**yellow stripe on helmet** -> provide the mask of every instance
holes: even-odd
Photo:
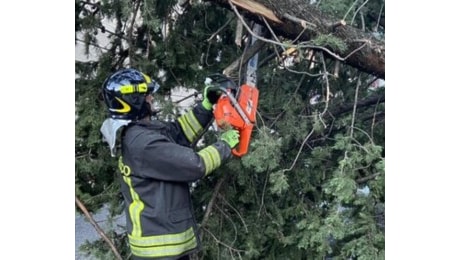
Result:
[[[114,98],[122,105],[122,108],[120,109],[109,108],[110,111],[114,112],[123,113],[127,113],[131,111],[131,109],[130,105],[125,102],[121,99],[117,97]]]
[[[147,85],[149,82],[145,83],[143,83],[136,85],[124,85],[119,88],[119,90],[122,94],[141,93],[147,93],[148,87],[148,85]]]

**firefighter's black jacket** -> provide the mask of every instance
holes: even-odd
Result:
[[[121,188],[126,204],[127,230],[131,250],[136,259],[162,258],[169,259],[174,259],[197,250],[200,246],[197,230],[196,222],[192,213],[189,183],[199,179],[210,173],[231,156],[231,149],[226,143],[219,141],[197,152],[188,146],[198,137],[212,118],[212,112],[205,109],[199,104],[190,111],[179,117],[176,122],[164,122],[156,121],[131,123],[122,131],[122,153],[119,159],[119,167],[122,179]]]

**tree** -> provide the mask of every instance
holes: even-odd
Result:
[[[252,137],[250,153],[241,159],[235,159],[209,177],[192,185],[196,217],[201,223],[203,249],[195,258],[208,259],[240,257],[246,259],[314,259],[331,257],[369,259],[384,259],[385,170],[384,87],[375,88],[384,76],[384,2],[375,0],[357,1],[342,0],[314,1],[224,1],[106,1],[98,2],[76,1],[76,41],[100,52],[98,61],[76,62],[76,196],[93,212],[104,203],[110,202],[115,215],[123,207],[118,189],[116,163],[101,139],[99,128],[105,116],[105,110],[97,95],[105,76],[124,65],[136,67],[161,80],[160,95],[169,96],[173,87],[180,86],[202,90],[205,75],[224,71],[239,83],[245,78],[241,72],[252,52],[259,52],[258,85],[260,92],[257,125]],[[251,46],[247,43],[254,22],[263,26],[265,33],[257,45]],[[128,258],[123,236],[108,232],[124,258]],[[177,104],[165,103],[160,118],[175,113]],[[101,47],[96,38],[100,34],[108,35],[110,43]],[[210,131],[204,137],[204,142],[213,142],[217,133]],[[110,254],[110,248],[98,245],[98,254]],[[367,42],[355,42],[364,37]]]

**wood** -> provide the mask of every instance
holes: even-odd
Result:
[[[273,12],[273,11],[267,8],[263,5],[255,1],[249,0],[230,0],[232,3],[238,6],[255,14],[259,14],[272,21],[278,23],[282,23],[282,21],[278,19],[278,18]]]

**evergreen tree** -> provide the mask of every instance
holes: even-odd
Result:
[[[264,37],[280,44],[270,42],[263,45],[259,51],[258,86],[260,93],[257,120],[248,154],[240,159],[235,159],[206,178],[194,183],[192,196],[203,242],[203,250],[193,257],[199,259],[333,259],[384,259],[385,237],[384,227],[385,209],[385,126],[384,87],[374,88],[381,80],[373,74],[338,60],[317,48],[301,47],[290,49],[286,47],[298,44],[297,39],[270,33],[271,27],[263,24],[267,33]],[[222,7],[223,1],[161,1],[157,0],[77,1],[75,12],[76,43],[98,53],[97,61],[76,61],[75,100],[76,107],[75,170],[76,195],[91,212],[95,212],[105,203],[110,203],[112,216],[120,214],[123,206],[117,178],[116,159],[111,157],[106,144],[102,140],[99,129],[107,115],[99,94],[104,79],[111,73],[124,66],[133,66],[161,81],[159,97],[169,97],[174,87],[181,86],[202,91],[206,75],[222,71],[248,50],[245,43],[240,47],[234,43],[240,18],[230,6]],[[384,2],[376,0],[364,1],[329,0],[310,2],[324,14],[344,19],[349,26],[384,37]],[[341,48],[348,48],[343,40],[328,34],[319,34],[312,38],[306,45],[321,47],[339,53]],[[102,241],[86,244],[84,249],[103,260],[115,258],[109,246]],[[107,231],[123,258],[130,258],[125,235]],[[165,118],[179,111],[176,104],[165,98],[159,118]],[[210,131],[204,135],[204,143],[210,143],[216,139],[217,133]],[[243,76],[239,68],[230,73],[237,83],[241,83]],[[239,7],[239,15],[246,15],[245,23],[249,24],[256,19]],[[103,45],[98,38],[101,34],[108,38],[109,44]],[[250,35],[245,28],[243,40]]]

